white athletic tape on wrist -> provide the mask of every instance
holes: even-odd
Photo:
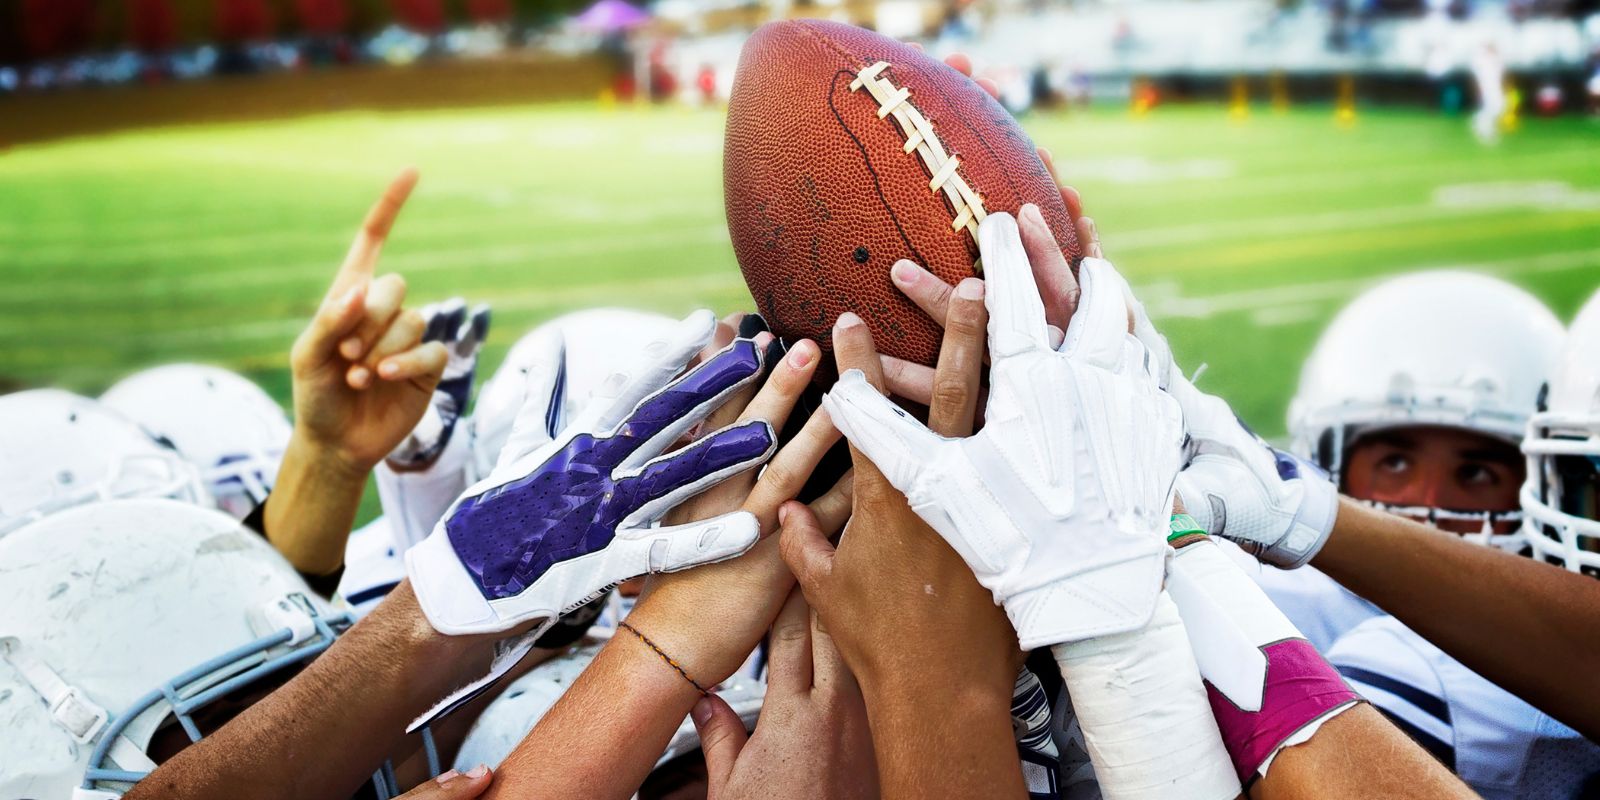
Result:
[[[1053,646],[1052,651],[1060,668],[1091,757],[1104,800],[1155,800],[1160,797],[1211,800],[1236,797],[1242,792],[1216,724],[1177,609],[1165,593],[1160,594],[1152,620],[1139,630]]]

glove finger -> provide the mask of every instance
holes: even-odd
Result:
[[[1128,291],[1126,283],[1110,264],[1102,260],[1085,258],[1080,267],[1082,290],[1079,307],[1068,327],[1061,351],[1095,366],[1114,370],[1124,359],[1128,337]]]
[[[591,410],[585,414],[584,429],[588,432],[610,431],[622,423],[644,399],[668,384],[700,350],[716,331],[717,321],[711,311],[701,310],[691,314],[675,326],[665,336],[646,345],[638,358],[623,371],[612,375],[593,394]]]
[[[716,431],[686,447],[648,462],[636,472],[616,481],[615,496],[626,507],[633,507],[622,523],[626,528],[654,521],[680,503],[731,476],[745,471],[768,460],[776,448],[776,438],[768,422],[758,420]]]
[[[486,340],[492,317],[491,307],[485,303],[480,303],[473,308],[467,323],[467,331],[460,336],[464,343],[469,343],[475,348],[482,345]]]
[[[552,327],[542,335],[530,364],[522,390],[523,394],[510,434],[497,459],[496,470],[506,466],[554,438],[563,427],[562,413],[567,381],[567,367],[564,335],[560,329]]]
[[[1009,214],[997,213],[988,216],[979,227],[980,249],[987,287],[985,298],[990,317],[988,327],[991,359],[1008,357],[1036,348],[1049,349],[1049,343],[1045,310],[1015,221]]]
[[[908,492],[921,468],[933,461],[944,441],[886,398],[870,385],[858,369],[845,373],[822,401],[835,426],[849,439],[852,445],[870,460],[893,486],[903,493]]]
[[[642,400],[604,447],[614,464],[624,469],[629,469],[657,455],[722,404],[731,395],[758,378],[762,370],[765,355],[753,340],[740,339],[681,377]]]
[[[759,524],[754,515],[744,511],[738,511],[698,522],[652,528],[635,528],[622,530],[607,552],[618,550],[627,553],[630,559],[637,558],[644,569],[626,570],[630,574],[672,572],[721,561],[741,555],[752,547],[759,538]]]
[[[439,341],[450,344],[456,341],[466,314],[466,308],[464,298],[454,297],[434,306],[434,314],[428,318],[428,324],[424,334],[424,341]]]

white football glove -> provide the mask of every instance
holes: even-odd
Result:
[[[1243,424],[1223,399],[1199,391],[1175,364],[1165,339],[1156,331],[1141,303],[1129,297],[1135,320],[1135,334],[1157,358],[1164,388],[1180,402],[1190,456],[1176,482],[1176,492],[1186,511],[1207,532],[1232,541],[1267,564],[1291,569],[1307,563],[1320,549],[1332,530],[1337,509],[1337,491],[1322,469],[1266,443]]]
[[[1138,629],[1150,619],[1162,584],[1173,480],[1182,460],[1182,422],[1177,402],[1160,388],[1149,351],[1128,332],[1128,285],[1108,262],[1086,258],[1081,271],[1083,303],[1072,319],[1059,353],[1049,347],[1043,306],[1012,216],[999,212],[984,219],[979,232],[989,314],[990,389],[984,430],[966,439],[947,439],[934,434],[875,390],[858,370],[847,372],[823,401],[836,425],[909,499],[912,508],[953,546],[1007,611],[1024,650]]]

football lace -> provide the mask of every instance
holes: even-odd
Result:
[[[979,223],[987,216],[981,197],[974,191],[960,174],[958,157],[947,152],[929,121],[910,101],[910,89],[897,87],[882,73],[891,66],[888,62],[879,61],[859,71],[850,85],[852,92],[865,88],[879,105],[878,114],[879,120],[892,116],[907,139],[903,149],[906,154],[917,153],[930,174],[929,189],[935,194],[943,191],[955,213],[951,228],[958,231],[965,228],[976,243]]]

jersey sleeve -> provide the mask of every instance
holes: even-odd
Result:
[[[1415,646],[1418,639],[1394,618],[1383,616],[1366,621],[1340,637],[1328,651],[1327,658],[1354,690],[1368,700],[1398,727],[1453,771],[1456,763],[1456,735],[1443,681],[1429,655]]]

